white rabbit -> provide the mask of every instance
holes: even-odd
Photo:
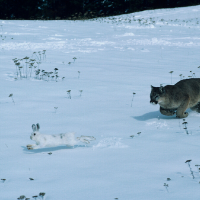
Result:
[[[53,135],[49,135],[41,134],[39,132],[40,126],[38,122],[36,125],[34,123],[32,126],[33,131],[30,137],[30,139],[36,142],[36,144],[31,144],[27,145],[27,149],[29,150],[31,149],[35,149],[47,147],[53,147],[62,145],[73,146],[77,144],[80,141],[84,143],[90,143],[90,141],[95,140],[95,138],[91,136],[82,136],[75,138],[75,133],[65,133]]]

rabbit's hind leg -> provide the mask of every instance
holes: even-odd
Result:
[[[89,141],[92,141],[97,139],[92,136],[83,136],[82,134],[81,138],[83,138]]]
[[[81,136],[82,137],[77,137],[77,140],[81,141],[81,142],[89,144],[90,142],[86,139],[85,139]]]
[[[92,141],[97,139],[92,136],[83,136],[83,135],[79,137],[76,138],[79,140],[84,143],[85,143],[89,144],[91,140]]]
[[[29,144],[26,146],[28,150],[37,149],[37,145],[33,144],[31,144],[33,145]]]

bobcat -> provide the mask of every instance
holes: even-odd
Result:
[[[161,86],[159,87],[155,87],[151,86],[150,101],[150,103],[155,104],[159,104],[160,106],[160,112],[164,115],[171,116],[175,114],[176,112],[176,117],[180,118],[184,118],[188,116],[186,109],[190,108],[200,113],[200,78],[193,78],[189,79],[182,80],[173,85],[166,85],[165,87]]]

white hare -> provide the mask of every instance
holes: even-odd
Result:
[[[51,135],[40,134],[39,132],[40,126],[38,122],[36,125],[34,123],[32,126],[33,131],[30,137],[30,139],[36,142],[36,144],[31,144],[27,145],[27,149],[29,150],[31,149],[35,149],[47,147],[53,147],[62,145],[73,146],[77,144],[80,141],[84,143],[90,143],[90,141],[95,140],[95,138],[91,136],[82,136],[75,138],[75,134],[73,133],[63,133],[59,134]]]

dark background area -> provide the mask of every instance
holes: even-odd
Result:
[[[101,17],[128,13],[145,10],[163,8],[170,8],[187,6],[198,5],[200,4],[200,0],[112,0],[51,0],[0,0],[0,19],[44,19],[48,20],[59,19],[85,19],[97,17]]]

